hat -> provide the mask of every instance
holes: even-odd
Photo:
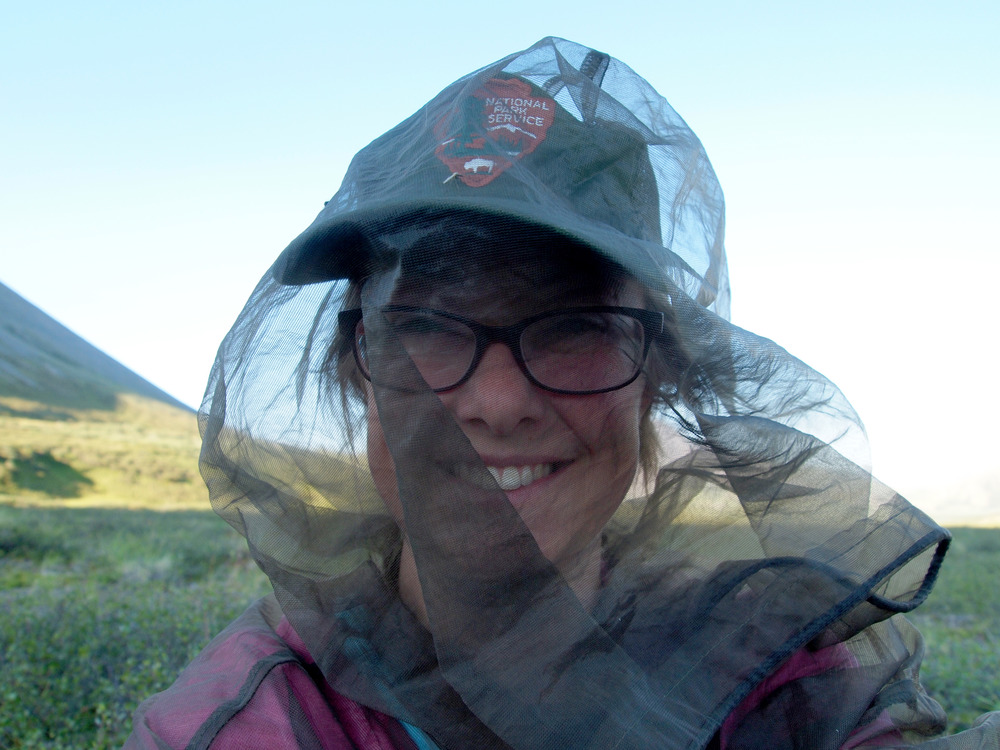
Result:
[[[661,286],[666,276],[709,304],[724,301],[728,313],[728,285],[722,241],[722,193],[698,139],[670,107],[642,78],[610,56],[560,39],[547,38],[530,48],[455,82],[409,118],[367,146],[354,157],[341,188],[312,223],[280,256],[273,271],[280,283],[297,285],[333,279],[363,277],[384,263],[387,249],[378,240],[411,224],[459,214],[497,223],[499,230],[512,225],[544,228],[583,243],[624,267],[648,285]]]

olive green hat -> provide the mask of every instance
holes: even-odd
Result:
[[[585,244],[624,267],[649,286],[659,287],[668,279],[720,315],[727,316],[729,294],[723,240],[723,203],[721,190],[699,140],[662,97],[632,70],[609,56],[563,40],[550,38],[451,84],[415,114],[361,150],[352,161],[341,187],[312,223],[279,257],[273,273],[284,284],[302,284],[340,278],[360,278],[386,261],[380,255],[395,252],[378,239],[445,216],[470,215],[470,220],[495,222],[501,238],[505,227],[540,227]]]

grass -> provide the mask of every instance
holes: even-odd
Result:
[[[1000,709],[1000,591],[995,582],[1000,566],[1000,529],[961,528],[953,530],[954,539],[934,590],[925,604],[909,616],[925,638],[927,653],[921,672],[921,680],[928,691],[947,711],[954,731],[967,727],[983,712]]]
[[[0,398],[0,668],[0,748],[107,748],[120,746],[130,731],[132,713],[140,700],[168,686],[201,648],[252,601],[270,590],[268,582],[251,561],[244,540],[208,510],[207,494],[197,474],[198,435],[193,415],[153,401],[126,396],[113,411],[54,410],[41,404]],[[1000,708],[1000,590],[993,583],[1000,566],[1000,529],[955,529],[955,539],[933,595],[911,618],[926,637],[927,653],[921,677],[929,692],[947,708],[954,732],[966,727],[981,713]]]
[[[134,510],[83,508],[17,508],[0,505],[0,608],[6,613],[0,624],[0,748],[100,748],[120,746],[131,729],[131,715],[139,701],[168,685],[203,646],[252,601],[270,590],[266,579],[251,561],[244,540],[209,511],[162,512]]]
[[[249,558],[244,540],[208,511],[173,511],[51,507],[0,507],[0,607],[6,614],[0,624],[0,748],[103,748],[120,746],[130,730],[131,715],[140,700],[169,685],[206,642],[270,586]],[[944,567],[938,589],[913,618],[926,637],[928,652],[922,676],[928,691],[948,709],[953,732],[966,727],[981,713],[1000,708],[1000,651],[996,624],[1000,619],[1000,594],[992,585],[982,585],[1000,565],[1000,530],[956,529],[952,560]]]
[[[267,580],[251,561],[244,540],[209,510],[207,493],[198,473],[199,440],[195,414],[138,396],[119,396],[113,408],[73,409],[7,397],[0,398],[0,608],[0,748],[103,748],[120,746],[131,729],[131,716],[138,702],[168,685],[206,643],[253,600],[271,590]]]

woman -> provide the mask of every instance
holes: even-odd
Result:
[[[926,598],[947,545],[947,533],[865,472],[863,428],[844,398],[829,382],[769,342],[729,325],[721,191],[699,141],[661,97],[622,63],[564,40],[548,39],[452,84],[414,115],[358,153],[339,192],[265,276],[221,347],[202,409],[202,469],[218,513],[242,533],[275,590],[216,638],[170,689],[140,706],[131,745],[155,747],[682,748],[928,746],[997,747],[999,719],[992,713],[974,730],[939,741],[945,718],[916,680],[922,642],[901,616]]]

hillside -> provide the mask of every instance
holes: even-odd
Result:
[[[94,506],[166,509],[209,508],[207,491],[197,471],[200,442],[195,414],[156,400],[130,394],[118,395],[114,409],[63,409],[56,418],[47,405],[25,400],[0,397],[0,502],[36,505]]]
[[[105,354],[0,283],[0,501],[21,504],[110,505],[128,507],[181,508],[208,508],[207,492],[199,476],[197,464],[200,443],[195,412]]]
[[[114,410],[120,394],[132,394],[154,400],[190,412],[189,408],[98,349],[5,286],[0,282],[0,397],[24,399],[54,408]]]

